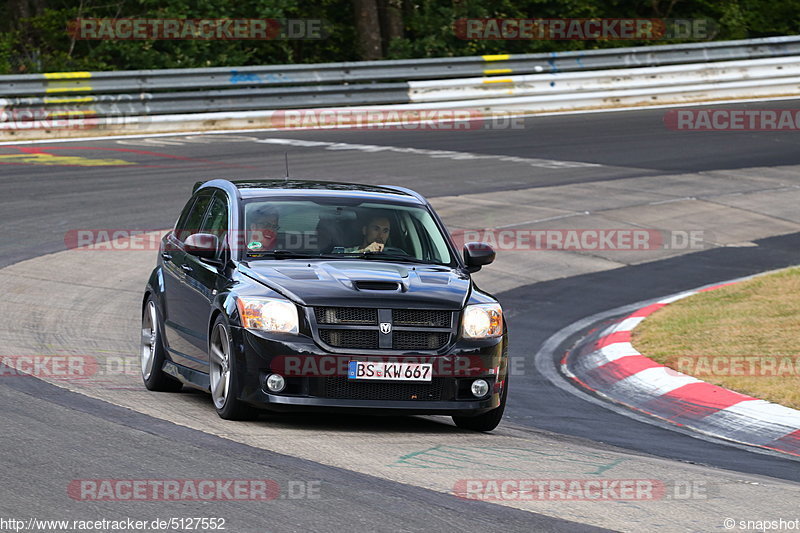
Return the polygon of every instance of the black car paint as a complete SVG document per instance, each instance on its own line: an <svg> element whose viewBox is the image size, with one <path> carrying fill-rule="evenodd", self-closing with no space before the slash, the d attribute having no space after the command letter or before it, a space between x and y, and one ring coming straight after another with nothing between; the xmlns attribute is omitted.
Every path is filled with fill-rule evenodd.
<svg viewBox="0 0 800 533"><path fill-rule="evenodd" d="M408 189L325 182L267 181L261 182L233 182L214 180L195 187L193 198L207 191L225 195L229 204L228 228L240 228L243 219L242 200L255 197L308 198L336 201L346 198L372 202L400 203L427 208L446 239L453 261L450 266L353 259L249 259L237 239L229 239L229 258L221 262L203 260L186 252L171 232L164 237L157 264L148 280L144 302L150 294L156 298L168 359L163 370L187 385L208 391L208 355L210 330L218 315L224 316L232 334L242 386L239 399L256 406L276 410L390 411L395 414L413 413L469 415L483 413L500 405L500 396L497 386L486 399L462 398L446 401L350 400L313 397L322 378L304 377L293 382L296 393L270 394L262 387L272 359L277 355L363 357L435 357L452 362L460 358L479 361L482 369L499 369L498 375L480 375L504 384L507 377L507 328L501 337L478 340L462 339L456 330L451 343L436 351L346 350L327 347L314 335L312 306L354 306L405 309L439 309L456 311L455 328L460 326L460 311L468 304L497 302L491 295L477 288L469 275L470 270L461 257L440 218L424 198ZM236 295L285 298L298 306L301 325L299 334L269 334L242 328L236 303ZM353 279L388 279L401 282L398 292L354 290ZM447 381L448 393L453 397L460 386L455 378Z"/></svg>

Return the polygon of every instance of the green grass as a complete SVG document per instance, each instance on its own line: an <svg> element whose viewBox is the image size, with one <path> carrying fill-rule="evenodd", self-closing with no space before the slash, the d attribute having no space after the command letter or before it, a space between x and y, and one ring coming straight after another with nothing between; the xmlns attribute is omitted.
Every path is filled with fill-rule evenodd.
<svg viewBox="0 0 800 533"><path fill-rule="evenodd" d="M662 364L712 383L765 400L800 409L800 268L796 267L683 299L664 307L643 321L633 332L633 344L638 351ZM728 365L736 361L737 356L754 357L744 363L744 371L727 372ZM783 365L781 375L777 376L766 367L772 361ZM721 371L709 368L706 363L720 364ZM751 363L762 363L753 371L747 370Z"/></svg>

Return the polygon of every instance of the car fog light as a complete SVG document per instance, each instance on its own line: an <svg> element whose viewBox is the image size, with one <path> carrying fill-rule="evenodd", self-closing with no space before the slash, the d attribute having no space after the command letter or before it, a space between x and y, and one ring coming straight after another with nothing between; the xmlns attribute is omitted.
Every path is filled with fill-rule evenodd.
<svg viewBox="0 0 800 533"><path fill-rule="evenodd" d="M487 381L483 379L476 379L471 385L471 391L474 396L479 398L484 396L488 393L489 389L489 385Z"/></svg>
<svg viewBox="0 0 800 533"><path fill-rule="evenodd" d="M285 387L286 383L284 377L278 374L272 374L267 377L266 382L267 387L270 392L278 392L282 391Z"/></svg>

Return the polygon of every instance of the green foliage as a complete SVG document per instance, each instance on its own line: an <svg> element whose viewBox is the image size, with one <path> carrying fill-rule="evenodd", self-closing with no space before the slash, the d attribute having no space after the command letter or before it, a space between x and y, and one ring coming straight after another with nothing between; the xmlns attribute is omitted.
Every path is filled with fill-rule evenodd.
<svg viewBox="0 0 800 533"><path fill-rule="evenodd" d="M301 63L358 60L352 0L156 0L40 0L32 4L45 7L24 17L11 11L25 0L0 6L0 73L27 73L52 71L149 69ZM550 18L563 17L586 18L708 18L716 21L716 30L710 39L724 40L800 33L800 0L495 0L457 0L445 1L403 0L403 11L405 36L391 41L386 52L387 58L419 58L504 53L526 53L628 46L680 41L644 42L622 41L465 40L456 35L454 24L459 18ZM228 41L180 40L137 41L113 40L75 40L67 32L67 22L79 18L313 18L327 20L328 37L322 40L232 40Z"/></svg>
<svg viewBox="0 0 800 533"><path fill-rule="evenodd" d="M12 73L12 48L14 45L14 35L10 33L0 34L0 74L7 74Z"/></svg>

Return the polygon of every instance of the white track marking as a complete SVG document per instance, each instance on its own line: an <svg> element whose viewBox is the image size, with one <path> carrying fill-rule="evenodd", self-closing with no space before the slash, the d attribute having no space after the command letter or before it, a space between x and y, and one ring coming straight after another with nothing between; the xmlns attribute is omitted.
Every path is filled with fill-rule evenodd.
<svg viewBox="0 0 800 533"><path fill-rule="evenodd" d="M612 385L606 393L613 395L620 394L621 390L629 389L629 390L645 392L655 398L662 396L688 384L697 383L701 383L701 380L690 376L684 375L665 367L653 367L638 372Z"/></svg>
<svg viewBox="0 0 800 533"><path fill-rule="evenodd" d="M253 142L259 140L258 137L230 135L191 135L179 137L169 138L166 139L162 138L124 139L114 141L121 145L144 146L156 146L160 147L164 146L175 145L182 146L188 144L209 144L217 142Z"/></svg>
<svg viewBox="0 0 800 533"><path fill-rule="evenodd" d="M623 357L634 356L638 356L642 355L633 346L630 342L618 342L603 347L600 351L605 359L605 362L609 362L614 361Z"/></svg>
<svg viewBox="0 0 800 533"><path fill-rule="evenodd" d="M658 304L669 304L693 295L699 291L690 291L682 293L657 301Z"/></svg>
<svg viewBox="0 0 800 533"><path fill-rule="evenodd" d="M266 138L255 142L260 143L302 147L322 148L326 150L341 151L352 150L371 153L384 152L389 152L421 155L433 158L439 158L455 160L491 160L518 163L540 168L556 169L567 168L600 167L600 164L572 161L561 161L545 159L530 158L445 150L434 150L383 145L362 144L278 138Z"/></svg>
<svg viewBox="0 0 800 533"><path fill-rule="evenodd" d="M647 317L628 317L620 322L619 324L614 327L614 332L631 331L643 321Z"/></svg>
<svg viewBox="0 0 800 533"><path fill-rule="evenodd" d="M786 426L800 431L800 411L791 408L761 400L752 400L754 401L741 402L725 409L725 411L732 412L763 421L769 423Z"/></svg>

